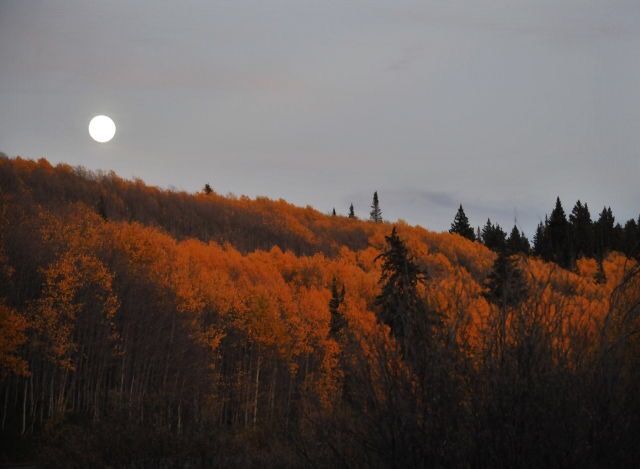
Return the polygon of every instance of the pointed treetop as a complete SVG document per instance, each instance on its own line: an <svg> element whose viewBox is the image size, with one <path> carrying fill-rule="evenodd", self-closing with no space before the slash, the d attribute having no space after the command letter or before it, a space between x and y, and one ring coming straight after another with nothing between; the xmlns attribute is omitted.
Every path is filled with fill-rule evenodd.
<svg viewBox="0 0 640 469"><path fill-rule="evenodd" d="M528 254L530 250L530 245L528 240L524 233L519 230L515 224L512 229L506 244L508 252L512 254L519 253Z"/></svg>
<svg viewBox="0 0 640 469"><path fill-rule="evenodd" d="M373 195L372 206L371 204L370 220L377 223L381 223L382 221L382 212L379 205L379 201L377 191L375 191Z"/></svg>
<svg viewBox="0 0 640 469"><path fill-rule="evenodd" d="M488 219L482 230L481 235L477 239L482 241L488 248L495 251L499 251L505 247L506 234L498 224L493 224L490 219Z"/></svg>
<svg viewBox="0 0 640 469"><path fill-rule="evenodd" d="M475 238L475 234L473 228L472 228L461 204L460 205L450 229L449 232L458 234L473 241Z"/></svg>
<svg viewBox="0 0 640 469"><path fill-rule="evenodd" d="M556 204L554 209L551 213L549 220L550 225L564 225L567 221L566 216L559 197L557 197Z"/></svg>
<svg viewBox="0 0 640 469"><path fill-rule="evenodd" d="M356 217L354 210L354 207L352 203L351 202L349 209L348 218L355 219Z"/></svg>

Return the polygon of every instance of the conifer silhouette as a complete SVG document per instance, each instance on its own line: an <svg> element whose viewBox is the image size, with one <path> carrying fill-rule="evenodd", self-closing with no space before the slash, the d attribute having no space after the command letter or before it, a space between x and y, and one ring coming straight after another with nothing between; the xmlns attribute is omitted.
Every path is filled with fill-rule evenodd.
<svg viewBox="0 0 640 469"><path fill-rule="evenodd" d="M475 234L473 229L470 225L467 217L461 204L460 205L450 229L449 232L458 234L471 240L475 240Z"/></svg>
<svg viewBox="0 0 640 469"><path fill-rule="evenodd" d="M350 204L348 215L348 218L354 219L357 218L354 211L354 207L353 204Z"/></svg>
<svg viewBox="0 0 640 469"><path fill-rule="evenodd" d="M379 205L379 201L377 191L375 191L373 195L372 206L371 204L370 220L377 223L381 223L382 221L382 212Z"/></svg>

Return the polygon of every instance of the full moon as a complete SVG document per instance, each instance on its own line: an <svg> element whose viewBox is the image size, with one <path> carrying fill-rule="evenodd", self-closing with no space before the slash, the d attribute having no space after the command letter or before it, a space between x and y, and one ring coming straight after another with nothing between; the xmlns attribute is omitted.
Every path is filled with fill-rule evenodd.
<svg viewBox="0 0 640 469"><path fill-rule="evenodd" d="M90 120L89 127L89 134L96 142L103 143L109 142L114 137L116 130L115 122L109 117L105 115L97 115Z"/></svg>

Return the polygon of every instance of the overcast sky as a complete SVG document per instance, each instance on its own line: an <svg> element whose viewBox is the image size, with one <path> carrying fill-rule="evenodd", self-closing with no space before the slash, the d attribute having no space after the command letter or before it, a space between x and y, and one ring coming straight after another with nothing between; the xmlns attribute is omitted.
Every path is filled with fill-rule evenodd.
<svg viewBox="0 0 640 469"><path fill-rule="evenodd" d="M401 219L436 230L448 229L458 203L463 203L473 225L483 224L487 217L511 227L515 214L528 235L560 195L568 212L577 198L588 201L594 215L606 202L620 220L639 215L640 203L640 3L636 0L550 0L292 1L60 1L0 0L0 150L11 156L40 157L95 169L112 169L124 177L138 176L151 184L195 191L208 181L217 192L268 196L343 214L352 201L359 215L366 216L372 192L378 190L385 219ZM93 114L111 115L119 129L113 141L104 145L91 141L86 126Z"/></svg>

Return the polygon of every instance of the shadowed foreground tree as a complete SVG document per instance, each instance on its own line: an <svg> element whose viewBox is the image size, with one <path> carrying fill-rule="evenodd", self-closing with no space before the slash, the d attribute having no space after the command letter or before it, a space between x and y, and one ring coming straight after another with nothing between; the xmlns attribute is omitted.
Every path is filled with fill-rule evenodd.
<svg viewBox="0 0 640 469"><path fill-rule="evenodd" d="M382 259L382 271L380 280L381 291L376 300L376 304L379 308L379 319L389 327L392 334L400 346L403 354L409 362L415 362L419 349L430 341L430 330L438 321L438 316L428 313L424 300L418 293L419 284L425 281L426 277L410 255L406 246L397 233L396 227L393 227L391 234L385 237L386 246L382 253L375 259Z"/></svg>
<svg viewBox="0 0 640 469"><path fill-rule="evenodd" d="M487 277L485 297L491 302L502 308L515 307L527 297L527 287L526 280L522 271L518 265L518 258L507 249L503 249L499 251L491 271Z"/></svg>

